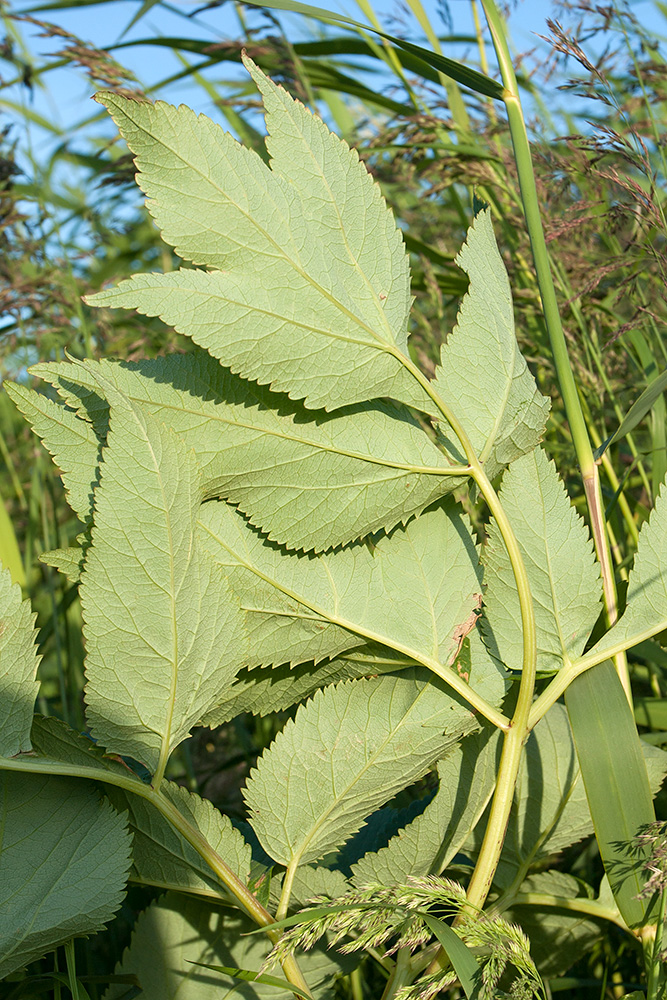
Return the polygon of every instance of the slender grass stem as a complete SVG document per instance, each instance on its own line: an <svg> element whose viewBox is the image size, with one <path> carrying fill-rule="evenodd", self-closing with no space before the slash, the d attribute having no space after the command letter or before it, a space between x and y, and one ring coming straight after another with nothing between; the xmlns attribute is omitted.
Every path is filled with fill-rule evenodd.
<svg viewBox="0 0 667 1000"><path fill-rule="evenodd" d="M568 422L587 497L597 554L601 567L608 621L610 627L616 620L616 588L608 540L604 527L604 517L597 471L565 340L541 218L539 201L528 138L516 79L502 21L493 0L481 0L494 45L504 87L503 99L505 103L525 216L551 349ZM631 693L627 663L622 657L616 664L626 693L631 701Z"/></svg>
<svg viewBox="0 0 667 1000"><path fill-rule="evenodd" d="M661 993L661 987L663 983L662 967L663 967L662 953L663 935L667 910L667 889L663 888L660 897L655 936L651 942L647 942L646 949L647 953L646 964L648 972L647 1000L659 1000Z"/></svg>

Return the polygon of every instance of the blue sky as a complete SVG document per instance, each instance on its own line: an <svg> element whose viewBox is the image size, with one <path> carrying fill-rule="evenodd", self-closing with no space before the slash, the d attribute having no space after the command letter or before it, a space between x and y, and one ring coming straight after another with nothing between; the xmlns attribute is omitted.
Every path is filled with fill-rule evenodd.
<svg viewBox="0 0 667 1000"><path fill-rule="evenodd" d="M238 20L231 2L194 17L190 16L204 5L204 0L178 0L172 3L172 12L156 7L125 34L126 27L141 7L141 0L111 0L107 3L79 7L76 11L45 11L36 15L56 23L98 46L149 37L175 35L209 39L214 42L239 36ZM48 73L46 90L36 89L31 99L19 88L0 90L0 109L4 99L25 102L30 109L65 130L95 113L96 108L87 101L94 89L83 73L69 68ZM551 0L524 0L512 3L510 31L515 51L524 52L543 45L537 35L546 32L545 20L555 14L556 4ZM177 58L167 48L141 47L120 49L116 54L120 61L134 71L144 84L152 85L180 68ZM160 95L174 102L183 101L211 114L211 105L201 88L191 83L181 82ZM667 33L667 23L652 0L640 0L631 6L637 17L652 30ZM21 31L33 54L55 53L63 40L38 38L38 28L22 24ZM449 7L455 33L471 32L472 21L469 0L450 0ZM31 128L29 138L37 158L47 155L56 140L38 129ZM326 6L360 20L365 20L358 4L350 0L333 0ZM438 0L424 0L423 5L429 18L439 32L446 33L446 25L439 16ZM397 11L394 0L374 0L373 6L380 15ZM219 80L238 74L236 67L223 64L212 76ZM18 11L44 5L44 0L34 4L10 3L11 9ZM299 31L300 16L281 14L282 18L290 21L295 33ZM465 48L445 50L458 58L465 58ZM415 21L411 37L421 41ZM257 11L247 16L257 22Z"/></svg>

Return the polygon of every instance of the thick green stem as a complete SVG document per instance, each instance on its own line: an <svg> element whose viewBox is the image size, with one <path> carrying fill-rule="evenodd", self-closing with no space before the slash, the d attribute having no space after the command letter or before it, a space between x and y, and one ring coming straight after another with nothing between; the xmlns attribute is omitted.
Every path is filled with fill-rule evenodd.
<svg viewBox="0 0 667 1000"><path fill-rule="evenodd" d="M155 788L129 776L99 767L63 763L24 754L13 758L0 758L0 770L5 770L83 778L99 781L119 787L128 793L135 794L149 801L193 847L253 921L265 930L272 943L276 943L282 932L270 930L275 920L202 835L198 829L188 822L175 806ZM295 958L291 957L280 963L289 982L311 995Z"/></svg>
<svg viewBox="0 0 667 1000"><path fill-rule="evenodd" d="M528 723L536 679L536 629L532 596L528 577L521 551L511 525L498 496L487 476L466 433L449 408L433 389L416 367L410 367L414 375L438 407L460 441L470 467L472 477L477 484L501 533L510 560L519 598L523 635L522 668L520 687L515 712L509 727L504 727L505 737L497 781L484 840L468 889L469 902L478 910L482 908L487 896L499 861L514 794L523 744L529 732ZM430 967L433 972L444 967L445 955L441 948Z"/></svg>

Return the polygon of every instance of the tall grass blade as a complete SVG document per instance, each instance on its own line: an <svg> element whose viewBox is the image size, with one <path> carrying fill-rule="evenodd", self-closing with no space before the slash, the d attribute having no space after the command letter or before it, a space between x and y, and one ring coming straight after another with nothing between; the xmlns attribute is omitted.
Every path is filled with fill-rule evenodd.
<svg viewBox="0 0 667 1000"><path fill-rule="evenodd" d="M650 921L652 902L639 897L645 882L642 863L633 848L633 841L640 828L656 821L645 763L632 712L612 662L607 661L577 677L564 694L601 856L619 909L629 927L638 928Z"/></svg>

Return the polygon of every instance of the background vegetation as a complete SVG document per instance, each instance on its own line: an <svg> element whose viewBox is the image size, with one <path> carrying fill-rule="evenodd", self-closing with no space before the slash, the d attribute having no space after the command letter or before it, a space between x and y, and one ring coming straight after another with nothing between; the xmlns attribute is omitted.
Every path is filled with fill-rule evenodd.
<svg viewBox="0 0 667 1000"><path fill-rule="evenodd" d="M100 88L176 101L187 83L187 104L214 114L246 143L263 152L256 97L234 71L243 47L266 72L314 109L358 150L380 184L401 226L412 258L414 303L412 349L432 369L443 332L451 328L467 279L453 261L473 214L474 200L488 202L513 286L520 343L543 391L554 398L546 445L568 480L571 496L585 509L567 424L560 403L539 301L506 124L489 102L434 74L420 77L408 54L356 30L300 21L236 4L237 35L229 42L194 36L191 20L181 38L146 35L146 41L182 68L149 87L122 66L125 47L96 48L62 28L63 14L95 4L60 0L30 8L4 2L0 101L0 377L26 378L26 364L65 356L138 358L189 347L157 320L96 310L94 317L80 299L115 276L172 267L172 255L138 201L131 160L96 111L83 108L79 124L63 132L35 112L30 97L59 71L86 78L90 95ZM621 2L600 6L585 1L555 4L539 54L519 60L527 105L532 111L532 140L541 201L562 313L589 430L596 446L616 435L601 458L607 523L621 593L639 533L667 471L666 369L667 189L667 66L664 45ZM40 446L5 394L0 394L0 556L24 587L39 615L43 681L38 709L82 729L83 654L77 589L37 560L42 551L72 543L80 528L64 501L60 480ZM205 795L224 811L242 819L240 784L285 717L243 718L216 731L203 731L175 757L170 776ZM548 986L577 998L621 996L637 982L639 956L621 934L606 930L602 938ZM482 31L462 38L445 7L431 17L417 0L398 5L388 26L393 33L460 57L462 45L471 64L493 73L492 51ZM646 740L667 745L667 650L650 640L630 653L636 717ZM77 944L79 972L98 976L110 970L147 892L135 886L107 936ZM25 997L53 990L52 980L33 978L54 969L47 959L25 980L0 985L0 997ZM121 23L154 23L168 3L115 1ZM562 870L587 878L600 860L587 841L562 856ZM31 151L36 129L51 130L53 151L47 160ZM35 34L54 40L46 57L33 56ZM340 995L360 1000L360 981L340 983ZM380 24L370 2L358 0L359 18ZM205 5L209 24L222 14L222 0Z"/></svg>

